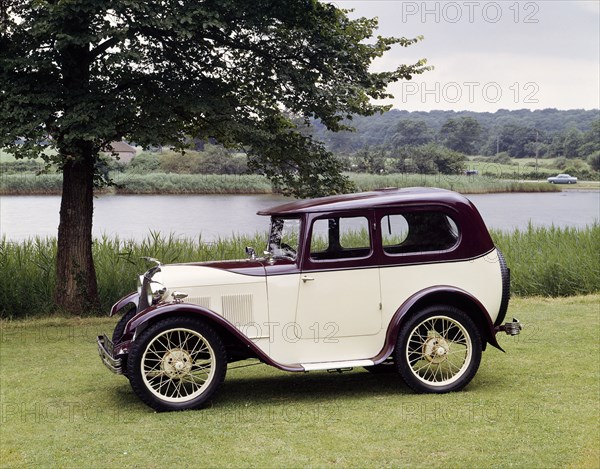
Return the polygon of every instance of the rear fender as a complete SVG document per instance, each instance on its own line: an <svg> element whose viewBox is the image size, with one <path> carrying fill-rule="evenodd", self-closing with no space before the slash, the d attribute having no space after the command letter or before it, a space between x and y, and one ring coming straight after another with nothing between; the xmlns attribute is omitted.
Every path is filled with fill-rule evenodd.
<svg viewBox="0 0 600 469"><path fill-rule="evenodd" d="M411 312L418 310L433 304L446 304L458 307L464 310L473 320L481 333L484 344L488 343L502 351L504 351L497 342L495 328L486 309L479 300L464 290L450 286L436 286L419 291L406 300L397 310L388 327L385 344L381 352L373 359L376 364L385 361L393 352L400 329Z"/></svg>

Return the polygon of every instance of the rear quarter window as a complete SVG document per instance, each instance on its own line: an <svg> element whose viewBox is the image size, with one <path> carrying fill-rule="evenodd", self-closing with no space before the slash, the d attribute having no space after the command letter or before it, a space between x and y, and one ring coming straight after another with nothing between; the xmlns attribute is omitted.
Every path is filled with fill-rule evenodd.
<svg viewBox="0 0 600 469"><path fill-rule="evenodd" d="M435 211L424 211L384 215L380 220L383 250L386 254L395 255L448 250L455 246L459 238L459 230L457 225L451 217L444 213Z"/></svg>

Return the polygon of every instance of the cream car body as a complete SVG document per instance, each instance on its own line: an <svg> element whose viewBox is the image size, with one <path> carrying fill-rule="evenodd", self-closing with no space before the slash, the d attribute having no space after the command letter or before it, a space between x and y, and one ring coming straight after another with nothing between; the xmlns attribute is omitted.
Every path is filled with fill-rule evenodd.
<svg viewBox="0 0 600 469"><path fill-rule="evenodd" d="M466 198L446 190L418 189L388 190L295 202L259 213L271 217L271 229L264 256L257 257L253 248L246 260L154 266L141 278L139 292L124 298L114 306L111 314L128 309L111 338L99 337L99 352L105 364L114 371L128 376L137 395L158 411L201 407L224 378L227 363L253 358L287 371L340 370L361 366L373 371L393 362L411 388L423 392L447 392L463 388L476 373L482 349L488 344L500 348L494 335L500 331L516 335L520 329L518 322L502 324L508 306L509 272L500 252L496 249L478 212Z"/></svg>

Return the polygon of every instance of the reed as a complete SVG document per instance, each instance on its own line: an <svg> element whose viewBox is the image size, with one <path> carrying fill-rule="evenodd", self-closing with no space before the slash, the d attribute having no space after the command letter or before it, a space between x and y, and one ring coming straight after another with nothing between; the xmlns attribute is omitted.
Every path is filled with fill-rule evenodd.
<svg viewBox="0 0 600 469"><path fill-rule="evenodd" d="M530 226L526 229L512 232L491 231L496 244L502 250L511 269L512 293L518 296L534 296L558 297L600 292L600 224L596 223L583 229ZM245 257L244 248L251 245L260 253L266 244L267 233L257 233L251 236L236 235L211 242L198 238L184 238L152 232L141 242L116 238L101 237L94 240L93 251L100 291L102 312L105 313L116 300L135 289L137 277L148 268L148 263L140 258L147 256L157 258L165 263L238 259ZM0 239L0 318L23 318L56 314L52 299L55 282L56 239L39 237L20 242L11 242L4 238ZM90 311L81 315L91 315L98 312ZM364 238L357 234L357 239Z"/></svg>
<svg viewBox="0 0 600 469"><path fill-rule="evenodd" d="M266 244L267 233L250 236L234 235L227 239L218 239L214 241L205 241L200 237L196 239L175 237L173 234L165 235L153 231L142 242L104 237L94 239L93 252L101 303L101 312L106 312L116 300L135 289L138 276L148 269L149 265L142 257L155 257L165 263L196 262L228 259L245 258L245 246L253 246L260 253ZM56 283L55 268L57 247L56 238L33 238L20 242L10 242L4 236L0 241L0 318L22 318L54 314L53 293ZM99 312L91 311L80 313L84 315L92 315Z"/></svg>
<svg viewBox="0 0 600 469"><path fill-rule="evenodd" d="M272 192L271 184L265 177L257 175L214 175L161 173L143 174L132 174L125 173L114 176L114 181L116 185L115 190L117 194L263 194Z"/></svg>
<svg viewBox="0 0 600 469"><path fill-rule="evenodd" d="M492 236L496 244L502 251L511 270L511 287L514 294L520 296L528 296L537 295L553 297L569 296L600 291L600 224L596 223L583 229L551 227L534 227L530 223L527 229L508 232L493 230Z"/></svg>
<svg viewBox="0 0 600 469"><path fill-rule="evenodd" d="M273 192L271 184L265 177L258 175L216 175L161 173L140 174L126 173L112 173L114 186L102 189L101 192L110 192L118 194L264 194ZM394 174L379 175L348 173L349 178L354 182L357 191L368 191L388 187L413 187L417 186L438 187L466 194L520 192L549 192L562 190L559 187L542 182L526 182L483 176L450 175ZM61 194L62 177L58 174L35 175L30 173L4 174L0 179L0 195Z"/></svg>
<svg viewBox="0 0 600 469"><path fill-rule="evenodd" d="M58 174L43 174L37 175L29 173L21 173L17 174L3 174L0 178L0 195L45 195L60 194L62 190L62 175Z"/></svg>
<svg viewBox="0 0 600 469"><path fill-rule="evenodd" d="M450 175L438 174L434 175L416 174L390 174L382 175L360 174L348 174L356 186L358 191L366 191L388 187L436 187L468 194L523 192L551 192L561 190L554 185L543 183L500 179L483 176Z"/></svg>

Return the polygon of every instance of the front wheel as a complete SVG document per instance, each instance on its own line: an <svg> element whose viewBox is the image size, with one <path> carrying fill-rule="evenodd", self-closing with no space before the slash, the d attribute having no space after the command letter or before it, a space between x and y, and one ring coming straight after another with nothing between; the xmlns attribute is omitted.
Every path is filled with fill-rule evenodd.
<svg viewBox="0 0 600 469"><path fill-rule="evenodd" d="M224 380L227 365L226 352L221 340L212 327L199 319L171 317L156 323L144 330L133 344L128 357L128 367L131 386L141 400L157 411L165 411L195 409L202 407L216 392Z"/></svg>
<svg viewBox="0 0 600 469"><path fill-rule="evenodd" d="M403 326L398 338L395 355L398 370L407 385L417 392L428 393L444 393L460 390L470 382L476 373L480 363L482 350L481 339L478 329L466 313L454 307L439 305L426 308L413 315Z"/></svg>

